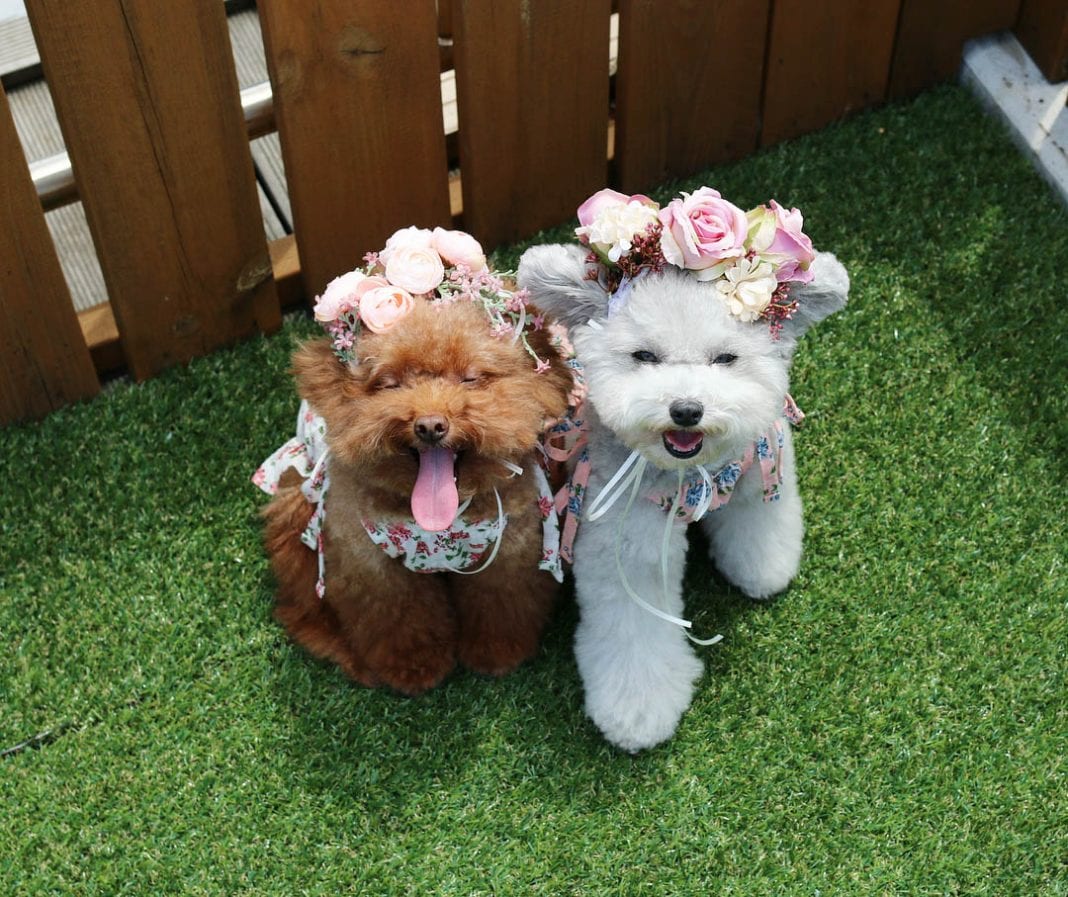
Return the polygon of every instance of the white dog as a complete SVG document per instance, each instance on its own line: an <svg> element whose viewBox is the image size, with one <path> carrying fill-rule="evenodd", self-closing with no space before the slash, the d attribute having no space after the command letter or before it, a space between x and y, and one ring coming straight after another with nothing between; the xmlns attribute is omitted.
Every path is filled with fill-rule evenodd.
<svg viewBox="0 0 1068 897"><path fill-rule="evenodd" d="M771 328L763 321L747 321L717 296L716 286L673 264L649 271L608 293L586 247L551 245L530 248L522 257L517 278L536 304L567 326L588 384L589 495L578 531L573 568L581 617L575 640L577 662L585 688L587 712L609 741L628 752L648 748L670 738L689 703L704 666L688 643L683 615L682 582L687 540L683 523L698 517L708 534L713 558L724 576L752 598L763 599L785 590L799 569L803 528L790 431L782 419L788 406L788 371L797 340L809 326L845 305L849 282L843 266L831 255L819 252L806 267L812 282L796 284L789 296L798 303L791 317Z"/></svg>

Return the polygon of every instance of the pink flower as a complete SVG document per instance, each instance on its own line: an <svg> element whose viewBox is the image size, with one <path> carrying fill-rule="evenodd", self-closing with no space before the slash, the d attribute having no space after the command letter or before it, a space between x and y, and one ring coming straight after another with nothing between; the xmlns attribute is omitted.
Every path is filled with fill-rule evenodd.
<svg viewBox="0 0 1068 897"><path fill-rule="evenodd" d="M391 252L385 264L385 275L390 284L414 294L430 293L440 285L444 278L444 267L441 258L433 247L401 246Z"/></svg>
<svg viewBox="0 0 1068 897"><path fill-rule="evenodd" d="M361 299L359 312L361 321L370 330L375 333L385 333L414 309L414 299L408 292L398 286L380 286L365 293Z"/></svg>
<svg viewBox="0 0 1068 897"><path fill-rule="evenodd" d="M673 265L698 272L698 279L709 280L720 275L728 262L745 254L744 244L748 233L748 221L743 211L721 197L718 191L708 187L702 187L690 194L682 193L682 199L676 199L660 212L660 220L663 225L661 244L665 259Z"/></svg>
<svg viewBox="0 0 1068 897"><path fill-rule="evenodd" d="M471 274L487 269L486 259L482 246L475 238L464 232L456 230L445 230L437 226L432 233L432 248L436 250L444 261L454 266L464 265Z"/></svg>
<svg viewBox="0 0 1068 897"><path fill-rule="evenodd" d="M536 363L535 372L539 374L548 372L551 368L551 363L547 360L538 358Z"/></svg>
<svg viewBox="0 0 1068 897"><path fill-rule="evenodd" d="M357 291L360 284L369 278L364 273L358 270L354 270L336 278L329 283L321 296L317 298L314 313L315 319L324 322L335 321L345 311L355 309L359 302Z"/></svg>
<svg viewBox="0 0 1068 897"><path fill-rule="evenodd" d="M627 206L632 200L656 208L656 204L649 197L639 194L628 196L612 189L605 188L592 195L580 205L577 211L577 217L582 227L588 227L603 211L612 206Z"/></svg>
<svg viewBox="0 0 1068 897"><path fill-rule="evenodd" d="M796 207L788 211L771 199L770 205L775 217L777 226L772 242L764 253L765 257L780 257L777 273L778 282L795 281L807 283L813 279L813 275L808 269L816 255L810 238L802 232L803 216Z"/></svg>
<svg viewBox="0 0 1068 897"><path fill-rule="evenodd" d="M394 251L404 246L419 248L430 248L432 244L432 234L430 230L412 226L395 231L387 241L384 249L378 254L377 261L384 266Z"/></svg>

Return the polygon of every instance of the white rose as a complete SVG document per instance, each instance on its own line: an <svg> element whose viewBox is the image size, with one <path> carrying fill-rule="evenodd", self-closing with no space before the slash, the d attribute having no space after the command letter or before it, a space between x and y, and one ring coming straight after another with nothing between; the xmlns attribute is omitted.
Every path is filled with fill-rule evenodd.
<svg viewBox="0 0 1068 897"><path fill-rule="evenodd" d="M718 295L726 304L731 314L745 322L752 322L757 320L770 303L778 282L773 266L769 263L743 258L726 270L721 278L714 282Z"/></svg>
<svg viewBox="0 0 1068 897"><path fill-rule="evenodd" d="M382 265L386 264L394 251L403 247L424 249L432 247L432 231L413 226L395 231L387 241L384 248L379 254L379 260Z"/></svg>
<svg viewBox="0 0 1068 897"><path fill-rule="evenodd" d="M385 265L385 276L389 283L413 294L429 293L434 290L441 284L444 277L444 267L440 255L431 247L401 246L393 250Z"/></svg>
<svg viewBox="0 0 1068 897"><path fill-rule="evenodd" d="M634 237L643 235L650 224L654 224L659 221L657 208L635 199L625 203L605 204L590 224L576 229L576 234L586 238L589 245L615 263L632 249Z"/></svg>

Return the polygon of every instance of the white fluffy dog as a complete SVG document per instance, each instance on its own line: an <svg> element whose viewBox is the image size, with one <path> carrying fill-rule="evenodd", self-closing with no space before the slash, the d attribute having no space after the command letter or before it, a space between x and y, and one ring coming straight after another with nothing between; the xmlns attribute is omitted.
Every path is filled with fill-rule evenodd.
<svg viewBox="0 0 1068 897"><path fill-rule="evenodd" d="M683 615L682 580L687 541L684 526L673 523L684 511L686 490L698 497L700 523L708 534L713 558L723 575L751 598L764 599L784 590L798 571L804 527L789 427L782 424L791 358L799 337L811 325L844 306L850 281L835 256L820 252L811 263L812 282L795 287L798 308L776 336L766 324L745 322L717 299L712 285L671 264L633 280L623 303L609 311L610 292L590 276L589 249L574 245L548 245L531 248L522 257L517 278L536 303L566 325L588 382L589 494L575 545L574 575L581 617L574 643L589 715L609 741L628 752L648 748L670 738L689 703L703 666L688 642Z"/></svg>

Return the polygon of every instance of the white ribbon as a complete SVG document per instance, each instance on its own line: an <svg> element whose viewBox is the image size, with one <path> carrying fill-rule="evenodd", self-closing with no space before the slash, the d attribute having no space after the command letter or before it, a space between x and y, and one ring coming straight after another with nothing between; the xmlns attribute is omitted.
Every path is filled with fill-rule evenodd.
<svg viewBox="0 0 1068 897"><path fill-rule="evenodd" d="M441 568L448 572L466 575L473 575L481 572L487 568L497 556L503 536L507 521L503 513L503 505L498 492L495 488L494 493L498 511L498 523L497 538L494 542L490 555L484 563L475 570L458 569L445 565ZM457 510L457 517L465 510L470 503L470 498Z"/></svg>
<svg viewBox="0 0 1068 897"><path fill-rule="evenodd" d="M718 635L708 639L700 639L690 634L693 622L673 615L643 599L631 585L624 570L621 558L621 546L625 523L638 493L648 461L634 450L591 503L586 514L588 520L595 520L604 515L629 487L630 495L618 521L614 549L615 564L623 589L630 598L646 611L663 620L684 629L687 638L695 644L706 646L718 643L724 636ZM681 469L678 473L679 485L668 516L661 545L660 564L663 595L666 601L669 590L668 553L673 525L680 506L685 473ZM703 467L695 467L707 488L693 519L700 519L709 507L713 491L711 477Z"/></svg>

